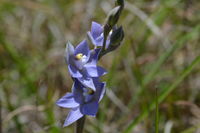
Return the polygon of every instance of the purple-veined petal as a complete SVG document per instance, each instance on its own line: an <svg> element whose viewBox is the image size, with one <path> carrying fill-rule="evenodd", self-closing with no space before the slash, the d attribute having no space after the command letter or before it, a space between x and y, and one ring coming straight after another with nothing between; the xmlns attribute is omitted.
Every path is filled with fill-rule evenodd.
<svg viewBox="0 0 200 133"><path fill-rule="evenodd" d="M92 24L91 29L91 33L94 39L95 39L102 34L103 31L103 27L99 24L98 23L93 21Z"/></svg>
<svg viewBox="0 0 200 133"><path fill-rule="evenodd" d="M99 66L88 66L90 67L85 67L85 69L90 77L99 77L106 74L107 73L105 69Z"/></svg>
<svg viewBox="0 0 200 133"><path fill-rule="evenodd" d="M74 108L80 106L78 105L80 104L75 101L72 93L67 93L66 95L59 99L56 103L58 106L66 108Z"/></svg>
<svg viewBox="0 0 200 133"><path fill-rule="evenodd" d="M98 105L99 107L98 101L94 101L92 102L91 102L84 104L80 107L81 113L83 113L85 115L95 116L97 114L98 110Z"/></svg>
<svg viewBox="0 0 200 133"><path fill-rule="evenodd" d="M65 121L63 127L64 125L64 127L69 125L73 123L82 117L83 117L83 115L80 111L80 108L78 107L76 108L71 109L71 110L68 115Z"/></svg>
<svg viewBox="0 0 200 133"><path fill-rule="evenodd" d="M82 75L78 70L79 69L77 69L71 65L68 65L68 69L70 73L71 76L75 78L79 78L83 76Z"/></svg>
<svg viewBox="0 0 200 133"><path fill-rule="evenodd" d="M90 54L90 52L89 47L87 42L88 41L84 40L79 44L78 45L75 49L74 55L75 54L76 55L81 53L82 54L86 56L87 57L86 61L86 63L89 58Z"/></svg>
<svg viewBox="0 0 200 133"><path fill-rule="evenodd" d="M74 56L74 48L72 44L68 41L66 45L65 54L65 58L68 64L69 64L69 58L73 56Z"/></svg>

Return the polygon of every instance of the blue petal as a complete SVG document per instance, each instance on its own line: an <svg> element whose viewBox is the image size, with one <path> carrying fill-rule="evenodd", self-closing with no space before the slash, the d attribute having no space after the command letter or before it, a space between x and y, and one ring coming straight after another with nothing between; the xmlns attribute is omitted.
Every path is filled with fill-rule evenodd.
<svg viewBox="0 0 200 133"><path fill-rule="evenodd" d="M75 53L74 54L76 55L80 53L81 53L87 57L88 58L87 61L89 58L90 52L88 44L86 40L84 40L79 44L78 45L75 49Z"/></svg>
<svg viewBox="0 0 200 133"><path fill-rule="evenodd" d="M85 63L80 60L75 60L74 63L76 67L80 70L82 70L85 64ZM87 58L87 60L88 60L88 59Z"/></svg>
<svg viewBox="0 0 200 133"><path fill-rule="evenodd" d="M101 89L98 93L98 97L96 98L100 99L98 101L100 102L104 96L106 91L106 83L102 83L101 85Z"/></svg>
<svg viewBox="0 0 200 133"><path fill-rule="evenodd" d="M96 66L97 64L99 54L101 49L99 48L97 49L91 50L90 53L90 58L87 63L86 65L85 63L86 68L88 66Z"/></svg>
<svg viewBox="0 0 200 133"><path fill-rule="evenodd" d="M85 67L85 69L90 77L99 77L106 74L107 73L105 69L101 67L97 66L88 66L90 67Z"/></svg>
<svg viewBox="0 0 200 133"><path fill-rule="evenodd" d="M79 78L82 77L82 74L79 72L80 71L71 65L68 65L68 69L70 73L71 76L75 78Z"/></svg>
<svg viewBox="0 0 200 133"><path fill-rule="evenodd" d="M94 100L94 94L88 94L86 95L84 101L85 99L85 103L90 102L93 100ZM95 92L94 91L94 93L95 93Z"/></svg>
<svg viewBox="0 0 200 133"><path fill-rule="evenodd" d="M91 33L94 38L95 39L102 34L103 30L103 27L99 24L93 21L92 24L91 29Z"/></svg>
<svg viewBox="0 0 200 133"><path fill-rule="evenodd" d="M80 111L80 108L78 107L76 108L71 109L71 110L68 115L65 121L63 127L64 125L64 127L69 125L73 123L82 117L83 117L83 115Z"/></svg>
<svg viewBox="0 0 200 133"><path fill-rule="evenodd" d="M100 102L100 101L103 97L105 93L106 87L106 86L105 82L101 82L100 83L99 78L93 78L93 81L95 85L96 89L96 91L94 95L95 100Z"/></svg>
<svg viewBox="0 0 200 133"><path fill-rule="evenodd" d="M56 103L58 106L66 108L73 108L79 106L79 105L80 104L75 101L72 93L67 93L66 95L59 99Z"/></svg>
<svg viewBox="0 0 200 133"><path fill-rule="evenodd" d="M98 108L99 104L98 106L98 101L92 101L94 102L87 103L81 106L81 113L85 114L83 115L88 115L95 116L97 114Z"/></svg>
<svg viewBox="0 0 200 133"><path fill-rule="evenodd" d="M94 46L98 46L94 38L91 33L92 32L87 32L87 36L88 38Z"/></svg>
<svg viewBox="0 0 200 133"><path fill-rule="evenodd" d="M68 64L69 64L69 57L70 59L73 55L74 57L74 48L72 44L68 41L66 45L65 53L66 51L65 56L65 58Z"/></svg>
<svg viewBox="0 0 200 133"><path fill-rule="evenodd" d="M81 77L83 78L76 78L80 81L78 82L81 82L85 87L90 88L95 91L96 91L96 88L92 78L87 78Z"/></svg>
<svg viewBox="0 0 200 133"><path fill-rule="evenodd" d="M107 39L106 44L106 49L109 47L110 43L110 39Z"/></svg>
<svg viewBox="0 0 200 133"><path fill-rule="evenodd" d="M95 39L96 46L103 46L103 41L104 37L102 36L100 36Z"/></svg>
<svg viewBox="0 0 200 133"><path fill-rule="evenodd" d="M72 90L74 97L75 101L79 103L80 104L84 103L83 88L85 86L81 85L81 84L76 78L75 81L73 85Z"/></svg>

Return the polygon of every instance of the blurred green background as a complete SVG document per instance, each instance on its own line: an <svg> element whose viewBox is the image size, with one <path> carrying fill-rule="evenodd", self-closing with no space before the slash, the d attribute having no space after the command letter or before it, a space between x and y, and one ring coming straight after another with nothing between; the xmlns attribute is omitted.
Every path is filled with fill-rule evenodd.
<svg viewBox="0 0 200 133"><path fill-rule="evenodd" d="M125 37L122 45L115 51L104 56L98 64L102 66L108 70L108 74L101 79L107 82L108 89L105 97L101 102L99 112L96 118L87 117L85 129L85 133L155 133L155 125L159 126L159 133L200 133L200 128L200 32L200 0L127 0L126 6L118 24L124 26ZM86 32L90 30L91 21L95 21L103 24L107 14L114 6L114 0L4 0L0 0L0 83L1 117L0 127L3 133L72 133L74 129L72 125L63 129L62 125L69 110L60 108L54 104L58 99L71 89L72 82L65 63L64 58L65 42L70 40L75 46L86 37ZM156 89L158 94L159 112L156 120Z"/></svg>

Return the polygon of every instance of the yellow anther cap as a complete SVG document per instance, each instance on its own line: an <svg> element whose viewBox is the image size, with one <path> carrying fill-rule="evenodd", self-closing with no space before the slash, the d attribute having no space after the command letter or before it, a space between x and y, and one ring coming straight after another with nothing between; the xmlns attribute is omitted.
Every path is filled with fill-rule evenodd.
<svg viewBox="0 0 200 133"><path fill-rule="evenodd" d="M80 53L78 54L74 57L78 60L82 59L83 55L84 54Z"/></svg>

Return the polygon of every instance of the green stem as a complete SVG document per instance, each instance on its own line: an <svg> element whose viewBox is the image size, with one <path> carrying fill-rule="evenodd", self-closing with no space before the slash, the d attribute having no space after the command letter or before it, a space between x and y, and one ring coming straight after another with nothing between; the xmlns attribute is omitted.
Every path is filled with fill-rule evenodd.
<svg viewBox="0 0 200 133"><path fill-rule="evenodd" d="M110 31L111 31L112 27L109 26L111 25L105 24L104 28L103 37L104 35L103 45L100 52L98 59L99 60L106 52L106 41Z"/></svg>
<svg viewBox="0 0 200 133"><path fill-rule="evenodd" d="M155 126L155 133L159 133L159 109L158 96L158 88L156 88L156 113Z"/></svg>
<svg viewBox="0 0 200 133"><path fill-rule="evenodd" d="M83 133L84 125L86 117L85 114L83 117L79 119L76 123L76 128L75 133Z"/></svg>
<svg viewBox="0 0 200 133"><path fill-rule="evenodd" d="M106 52L105 48L106 46L107 35L104 34L103 46L102 46L98 59L99 60Z"/></svg>
<svg viewBox="0 0 200 133"><path fill-rule="evenodd" d="M105 51L106 44L107 36L106 34L104 37L103 43L102 50Z"/></svg>

